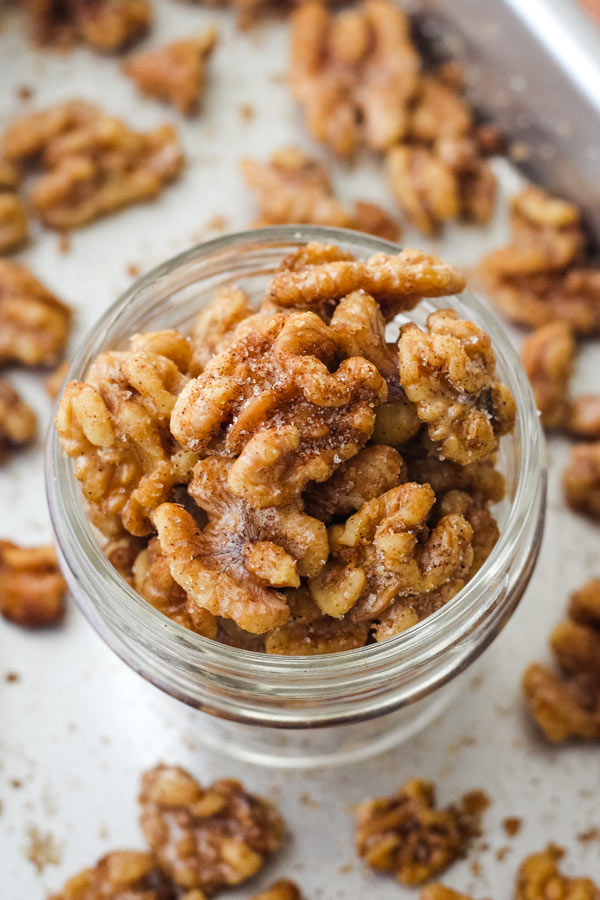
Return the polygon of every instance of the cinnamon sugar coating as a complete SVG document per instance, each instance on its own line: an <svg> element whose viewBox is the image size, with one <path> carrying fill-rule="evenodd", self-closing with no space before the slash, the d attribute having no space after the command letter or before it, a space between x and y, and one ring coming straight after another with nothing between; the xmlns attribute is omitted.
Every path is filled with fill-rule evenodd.
<svg viewBox="0 0 600 900"><path fill-rule="evenodd" d="M335 198L332 184L324 167L315 159L292 147L288 147L274 153L268 163L261 163L249 158L242 159L241 164L242 173L248 186L255 193L260 212L256 226L302 223L347 228L368 232L392 241L398 240L399 227L384 210L372 203L358 202L353 213L348 211Z"/></svg>
<svg viewBox="0 0 600 900"><path fill-rule="evenodd" d="M26 628L33 628L51 626L60 622L64 615L64 597L66 586L59 569L55 551L51 545L34 547L23 547L3 539L0 543L0 612L6 619Z"/></svg>
<svg viewBox="0 0 600 900"><path fill-rule="evenodd" d="M479 268L479 275L491 299L507 317L518 324L535 327L558 320L566 322L576 334L595 334L600 328L600 270L587 262L580 212L573 204L551 196L538 187L528 186L512 200L513 241L511 245L492 252L483 259Z"/></svg>
<svg viewBox="0 0 600 900"><path fill-rule="evenodd" d="M9 126L3 137L4 154L10 161L38 163L42 172L32 191L33 206L46 224L61 230L79 227L132 204L152 199L160 194L166 185L177 178L183 166L183 158L174 129L167 124L148 132L135 132L119 119L103 112L95 106L79 101L71 101L52 108L28 115Z"/></svg>
<svg viewBox="0 0 600 900"><path fill-rule="evenodd" d="M207 63L216 45L218 34L215 28L209 28L196 37L184 38L157 49L142 51L131 57L122 64L123 72L133 80L141 92L165 101L169 103L185 115L191 115L196 109L205 89L206 71Z"/></svg>
<svg viewBox="0 0 600 900"><path fill-rule="evenodd" d="M85 869L69 879L60 892L50 896L48 900L176 900L176 892L173 885L157 866L155 858L151 853L131 850L121 850L112 852L101 858L95 866ZM194 900L202 900L201 896Z"/></svg>
<svg viewBox="0 0 600 900"><path fill-rule="evenodd" d="M218 780L205 790L187 771L175 766L159 765L143 774L140 795L142 832L164 872L181 888L202 890L209 894L228 886L238 885L255 875L263 866L267 858L279 848L285 828L279 814L268 802L247 792L240 782L229 779Z"/></svg>
<svg viewBox="0 0 600 900"><path fill-rule="evenodd" d="M447 459L465 465L491 456L495 452L500 436L513 431L516 407L510 391L495 375L495 359L489 336L473 323L461 320L453 310L438 310L427 318L427 333L412 322L402 328L399 346L400 380L408 398L417 405L417 415L427 426L430 439L440 446L441 453Z"/></svg>
<svg viewBox="0 0 600 900"><path fill-rule="evenodd" d="M67 341L71 317L71 311L37 280L25 265L5 259L0 259L0 363L20 363L27 366L51 365L57 362Z"/></svg>
<svg viewBox="0 0 600 900"><path fill-rule="evenodd" d="M408 781L392 798L374 798L363 801L357 809L356 845L358 853L371 868L394 873L401 884L418 885L447 869L457 859L463 855L472 832L460 810L453 807L436 809L434 786L421 778Z"/></svg>
<svg viewBox="0 0 600 900"><path fill-rule="evenodd" d="M0 378L0 463L10 450L30 443L35 437L37 430L37 418L34 412L22 399L17 391L6 379Z"/></svg>
<svg viewBox="0 0 600 900"><path fill-rule="evenodd" d="M38 43L66 45L80 39L101 52L117 52L136 41L149 29L152 19L152 10L148 0L93 0L83 3L73 0L58 2L54 0L25 0L25 6L31 20L33 37Z"/></svg>
<svg viewBox="0 0 600 900"><path fill-rule="evenodd" d="M592 579L572 595L568 611L569 618L557 626L551 634L550 644L562 674L558 674L545 666L535 663L528 667L523 676L523 688L532 716L549 740L559 742L575 738L600 741L600 580Z"/></svg>
<svg viewBox="0 0 600 900"><path fill-rule="evenodd" d="M357 8L333 14L317 0L301 4L292 17L291 81L294 97L303 109L309 130L317 141L324 143L340 156L348 156L364 145L379 151L391 146L403 136L408 126L407 103L417 84L420 60L410 38L408 19L399 6L390 0L367 0Z"/></svg>
<svg viewBox="0 0 600 900"><path fill-rule="evenodd" d="M561 873L558 866L564 851L551 844L546 850L527 857L521 865L516 879L515 900L600 900L600 888L589 877L578 877L572 878Z"/></svg>
<svg viewBox="0 0 600 900"><path fill-rule="evenodd" d="M505 396L496 379L489 338L473 324L441 312L447 340L445 360L432 358L430 374L420 383L405 379L392 326L386 334L386 322L396 309L414 305L421 296L461 287L461 274L438 260L415 251L373 257L364 263L334 245L308 244L289 254L270 282L264 300L255 302L235 284L225 283L198 316L189 338L174 330L133 336L129 349L102 353L92 365L85 381L67 383L58 409L57 426L64 452L73 458L92 522L110 539L105 552L123 577L156 609L183 627L240 649L284 655L309 655L355 649L401 632L452 600L491 553L499 532L489 506L504 496L504 480L495 467L498 439L511 426L507 416L488 414L489 431L475 453L471 444L457 459L443 457L470 434L452 404L465 416L481 414L480 395ZM440 392L444 440L432 441L426 434L423 410L431 402L429 393Z"/></svg>
<svg viewBox="0 0 600 900"><path fill-rule="evenodd" d="M565 322L557 321L542 326L532 333L524 342L521 349L521 357L525 371L530 381L542 422L545 427L559 427L564 425L569 415L569 384L572 373L575 353L575 343L571 329Z"/></svg>

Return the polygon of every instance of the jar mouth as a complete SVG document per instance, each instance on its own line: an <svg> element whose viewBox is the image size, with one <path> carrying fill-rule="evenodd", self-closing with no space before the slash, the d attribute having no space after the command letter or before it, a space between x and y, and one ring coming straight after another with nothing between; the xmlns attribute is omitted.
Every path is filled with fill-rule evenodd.
<svg viewBox="0 0 600 900"><path fill-rule="evenodd" d="M46 448L46 484L51 517L67 580L76 592L92 598L89 603L80 603L84 613L101 634L107 630L103 619L109 605L118 619L121 642L130 649L143 636L156 656L177 668L178 654L183 668L201 676L209 670L239 678L241 689L252 690L244 681L265 679L266 684L286 675L288 697L302 697L315 685L342 675L346 688L374 681L393 666L399 675L417 669L435 654L450 651L457 642L473 633L492 609L507 620L524 589L502 613L498 611L508 591L506 560L519 554L522 543L531 542L531 530L537 528L539 546L545 489L543 437L531 388L516 352L498 319L476 296L464 292L459 302L490 335L499 365L516 401L518 445L513 451L513 463L518 470L512 503L497 543L482 567L451 601L404 632L389 639L352 650L311 656L276 656L230 647L192 632L171 621L143 599L116 571L104 554L85 513L82 493L73 473L71 461L63 457L54 425L50 425ZM177 270L197 264L202 277L202 263L235 253L236 279L244 269L245 259L252 266L251 251L266 248L288 252L309 241L340 243L360 256L383 251L398 253L398 244L344 229L293 225L255 229L226 235L190 248L139 278L108 310L85 337L69 368L68 379L83 379L92 360L109 345L134 305L146 302L148 293ZM481 601L491 587L498 589L492 603ZM449 659L447 678L456 673L456 660ZM127 650L115 650L131 664ZM525 583L534 564L531 560Z"/></svg>

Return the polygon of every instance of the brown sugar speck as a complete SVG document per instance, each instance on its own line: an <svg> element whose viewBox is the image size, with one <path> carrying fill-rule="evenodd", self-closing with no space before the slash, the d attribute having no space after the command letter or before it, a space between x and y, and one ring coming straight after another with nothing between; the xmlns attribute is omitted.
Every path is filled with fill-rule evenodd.
<svg viewBox="0 0 600 900"><path fill-rule="evenodd" d="M340 875L345 875L350 874L353 870L354 867L350 862L339 867L338 871Z"/></svg>
<svg viewBox="0 0 600 900"><path fill-rule="evenodd" d="M473 790L463 795L462 800L463 809L468 816L474 817L478 817L490 806L492 801L486 793L482 790Z"/></svg>
<svg viewBox="0 0 600 900"><path fill-rule="evenodd" d="M582 843L587 843L595 841L600 841L600 828L596 826L592 826L584 831L577 834L577 840Z"/></svg>
<svg viewBox="0 0 600 900"><path fill-rule="evenodd" d="M501 862L505 859L510 850L509 846L503 846L496 851L496 859Z"/></svg>
<svg viewBox="0 0 600 900"><path fill-rule="evenodd" d="M17 683L20 679L20 675L16 672L10 671L5 674L5 682L10 683Z"/></svg>
<svg viewBox="0 0 600 900"><path fill-rule="evenodd" d="M482 872L480 863L477 861L473 861L470 865L470 869L473 876L477 878L481 877Z"/></svg>
<svg viewBox="0 0 600 900"><path fill-rule="evenodd" d="M137 278L140 273L140 266L134 263L132 263L127 266L126 270L128 275L132 278Z"/></svg>
<svg viewBox="0 0 600 900"><path fill-rule="evenodd" d="M242 103L239 108L239 112L241 120L246 122L250 121L254 118L255 114L255 108L251 104L247 103Z"/></svg>
<svg viewBox="0 0 600 900"><path fill-rule="evenodd" d="M228 225L228 221L226 217L218 214L213 217L206 223L205 227L207 231L225 231Z"/></svg>
<svg viewBox="0 0 600 900"><path fill-rule="evenodd" d="M71 242L70 235L65 232L61 232L58 237L58 248L60 253L64 255L70 252L71 248Z"/></svg>
<svg viewBox="0 0 600 900"><path fill-rule="evenodd" d="M304 805L314 809L318 809L320 805L319 801L315 800L308 792L304 792L304 793L300 795L300 802Z"/></svg>
<svg viewBox="0 0 600 900"><path fill-rule="evenodd" d="M20 100L25 101L30 99L33 95L33 89L26 85L24 85L17 88L17 95Z"/></svg>
<svg viewBox="0 0 600 900"><path fill-rule="evenodd" d="M27 859L32 862L36 869L39 875L42 873L47 865L59 865L62 859L62 852L60 846L57 845L53 837L50 833L42 834L36 826L30 826L28 829L28 843L25 852Z"/></svg>
<svg viewBox="0 0 600 900"><path fill-rule="evenodd" d="M15 789L20 789L22 786L22 782L20 779L16 778L12 778L10 781L11 786Z"/></svg>
<svg viewBox="0 0 600 900"><path fill-rule="evenodd" d="M522 820L518 817L507 817L502 821L502 825L506 834L510 837L514 837L519 834L522 826Z"/></svg>

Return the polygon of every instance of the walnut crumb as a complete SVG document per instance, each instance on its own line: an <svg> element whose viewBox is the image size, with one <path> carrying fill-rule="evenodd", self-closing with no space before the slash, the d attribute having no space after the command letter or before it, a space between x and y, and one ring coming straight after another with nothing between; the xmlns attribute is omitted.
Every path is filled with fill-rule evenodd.
<svg viewBox="0 0 600 900"><path fill-rule="evenodd" d="M522 818L511 816L503 819L502 824L504 830L508 837L512 838L516 836L520 833L522 826Z"/></svg>
<svg viewBox="0 0 600 900"><path fill-rule="evenodd" d="M38 874L42 874L48 865L59 865L62 860L62 850L61 846L57 844L51 833L42 833L34 824L27 829L28 841L25 853L27 858L35 867Z"/></svg>
<svg viewBox="0 0 600 900"><path fill-rule="evenodd" d="M49 900L176 900L176 889L157 866L153 854L130 850L121 850L112 852L101 858L95 866L83 870L68 880L60 892L50 896ZM206 900L202 894L196 897L182 897L181 900Z"/></svg>
<svg viewBox="0 0 600 900"><path fill-rule="evenodd" d="M600 900L600 889L590 878L582 877L573 878L563 875L559 869L559 863L565 852L551 844L545 851L528 856L521 865L517 877L516 887L514 896L516 900Z"/></svg>

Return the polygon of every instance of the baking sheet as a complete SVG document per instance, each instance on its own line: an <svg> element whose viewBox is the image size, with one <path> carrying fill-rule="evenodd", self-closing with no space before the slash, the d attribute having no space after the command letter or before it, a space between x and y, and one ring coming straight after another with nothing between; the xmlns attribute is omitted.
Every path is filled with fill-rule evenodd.
<svg viewBox="0 0 600 900"><path fill-rule="evenodd" d="M0 900L42 900L72 874L111 849L142 846L135 801L141 770L161 760L186 766L204 782L222 776L241 777L251 789L275 799L289 824L291 835L284 851L253 886L226 895L239 900L279 876L296 878L309 900L415 897L415 892L364 871L354 852L351 806L370 794L388 794L413 775L431 778L439 787L439 802L447 804L472 788L484 788L494 802L484 817L484 833L465 860L454 865L443 879L448 886L499 900L511 896L519 860L552 840L568 849L565 871L600 876L600 842L576 837L600 826L598 746L552 748L539 738L524 713L519 690L520 673L530 660L548 660L547 633L563 614L568 592L599 570L598 527L564 509L559 480L569 444L555 437L548 445L550 468L549 511L542 553L534 578L516 615L472 672L468 691L423 733L385 756L342 769L295 773L266 770L212 755L201 748L197 715L147 684L112 654L71 603L64 628L32 635L0 621ZM238 172L237 161L242 153L262 157L288 142L313 150L285 87L286 29L280 22L262 26L247 34L239 34L226 14L169 0L154 0L158 23L147 44L164 42L216 21L221 30L201 117L187 121L155 102L140 99L115 62L80 48L66 55L32 52L21 32L16 14L8 14L0 38L0 128L14 113L78 96L97 102L141 128L172 120L179 127L188 158L186 174L157 203L136 207L72 235L70 252L62 254L56 234L41 232L21 258L78 311L72 346L131 280L126 269L132 264L144 271L206 235L215 217L225 217L231 230L247 226L254 212ZM44 495L41 435L37 445L0 468L0 536L30 543L51 539ZM456 226L432 247L456 263L469 264L507 237L502 202L495 222L485 231ZM336 170L335 181L342 199L367 197L392 208L379 166L363 159L352 168ZM14 380L41 416L40 436L51 415L40 374L14 373ZM573 390L597 390L598 344L590 343L581 352ZM513 192L519 178L502 159L497 166L504 195ZM508 839L500 823L507 816L523 818L520 836ZM427 242L407 228L403 244L427 246ZM25 105L16 92L25 85L34 88L34 97ZM251 104L256 114L249 122L241 115L241 104ZM40 870L26 856L33 846L37 851ZM8 673L18 673L18 681L6 681Z"/></svg>

